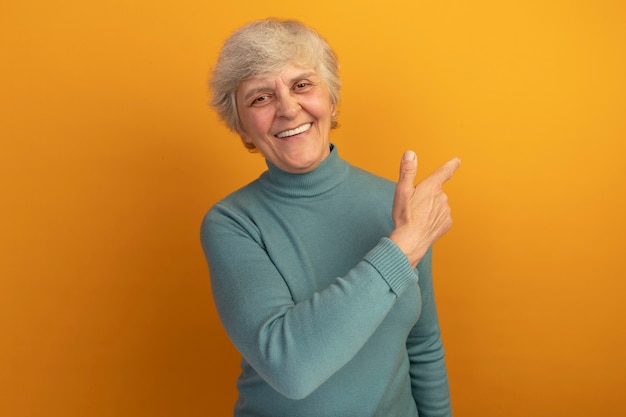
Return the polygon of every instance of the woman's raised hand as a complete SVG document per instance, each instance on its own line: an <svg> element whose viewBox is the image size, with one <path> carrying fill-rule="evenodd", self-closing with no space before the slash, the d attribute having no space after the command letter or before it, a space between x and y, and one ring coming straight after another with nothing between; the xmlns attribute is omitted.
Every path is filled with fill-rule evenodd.
<svg viewBox="0 0 626 417"><path fill-rule="evenodd" d="M413 151L405 151L400 166L400 175L395 192L392 212L392 216L395 226L389 238L405 253L411 265L415 267L432 244L450 229L452 222L447 195L442 191L443 184L451 178L460 165L460 159L454 158L442 165L429 176L415 186L414 182L417 171L417 157Z"/></svg>

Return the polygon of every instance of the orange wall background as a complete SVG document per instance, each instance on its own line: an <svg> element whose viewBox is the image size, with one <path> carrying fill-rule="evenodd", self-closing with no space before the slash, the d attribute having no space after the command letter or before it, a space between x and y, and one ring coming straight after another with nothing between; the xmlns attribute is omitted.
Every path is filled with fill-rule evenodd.
<svg viewBox="0 0 626 417"><path fill-rule="evenodd" d="M211 2L193 0L150 1L6 0L0 6L0 216L0 415L10 417L135 416L225 416L231 414L239 361L216 317L198 231L202 215L218 199L255 178L265 168L261 157L249 154L208 108L206 79L222 42L233 29L250 20L270 16L298 18L320 30L339 53L344 84L339 128L332 136L346 160L394 180L402 151L410 147L418 152L422 177L451 156L460 156L464 164L447 186L456 225L435 247L435 280L456 416L613 416L626 414L626 310L625 306L626 190L626 7L621 0L543 1L321 1L303 4L284 0Z"/></svg>

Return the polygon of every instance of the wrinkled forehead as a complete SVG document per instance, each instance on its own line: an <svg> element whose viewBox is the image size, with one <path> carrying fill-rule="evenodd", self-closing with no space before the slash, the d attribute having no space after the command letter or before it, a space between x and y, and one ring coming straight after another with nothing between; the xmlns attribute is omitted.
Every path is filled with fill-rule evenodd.
<svg viewBox="0 0 626 417"><path fill-rule="evenodd" d="M307 78L319 78L319 72L316 67L303 65L294 62L290 62L279 69L260 71L242 80L238 85L237 92L247 89L251 87L266 85L272 85L277 82L281 82L285 84L290 85L300 80Z"/></svg>
<svg viewBox="0 0 626 417"><path fill-rule="evenodd" d="M245 79L277 77L289 67L296 67L306 69L315 69L317 70L321 63L317 61L315 57L310 53L303 52L296 49L292 55L288 56L266 57L263 59L249 65L249 71L248 75Z"/></svg>

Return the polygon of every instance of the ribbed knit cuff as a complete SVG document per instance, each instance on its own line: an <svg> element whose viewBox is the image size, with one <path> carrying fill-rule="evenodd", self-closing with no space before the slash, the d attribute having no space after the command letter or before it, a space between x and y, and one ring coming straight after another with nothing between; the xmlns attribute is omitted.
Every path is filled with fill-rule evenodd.
<svg viewBox="0 0 626 417"><path fill-rule="evenodd" d="M380 273L382 277L388 284L391 290L398 296L404 292L409 285L417 281L417 276L416 271L412 268L403 252L398 247L394 242L387 238L382 238L377 245L363 258L368 262Z"/></svg>

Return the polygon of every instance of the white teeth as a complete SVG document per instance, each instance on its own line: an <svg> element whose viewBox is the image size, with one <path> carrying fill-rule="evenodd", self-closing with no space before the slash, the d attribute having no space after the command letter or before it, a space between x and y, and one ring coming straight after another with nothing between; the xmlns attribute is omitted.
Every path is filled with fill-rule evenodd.
<svg viewBox="0 0 626 417"><path fill-rule="evenodd" d="M311 123L307 123L295 129L294 129L281 132L275 135L275 136L279 138L283 138L296 135L297 134L301 133L310 129L312 125Z"/></svg>

